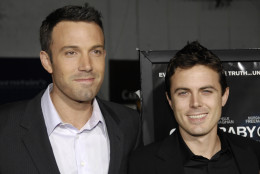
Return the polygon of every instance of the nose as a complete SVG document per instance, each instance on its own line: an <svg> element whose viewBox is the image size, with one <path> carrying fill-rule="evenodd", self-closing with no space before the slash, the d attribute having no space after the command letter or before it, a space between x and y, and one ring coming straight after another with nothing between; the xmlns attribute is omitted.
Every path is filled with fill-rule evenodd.
<svg viewBox="0 0 260 174"><path fill-rule="evenodd" d="M202 106L201 99L201 98L199 94L192 94L190 100L190 107L195 108Z"/></svg>
<svg viewBox="0 0 260 174"><path fill-rule="evenodd" d="M88 72L92 71L93 67L92 68L92 63L91 59L89 55L84 55L80 57L78 69L80 70L78 71L84 71Z"/></svg>

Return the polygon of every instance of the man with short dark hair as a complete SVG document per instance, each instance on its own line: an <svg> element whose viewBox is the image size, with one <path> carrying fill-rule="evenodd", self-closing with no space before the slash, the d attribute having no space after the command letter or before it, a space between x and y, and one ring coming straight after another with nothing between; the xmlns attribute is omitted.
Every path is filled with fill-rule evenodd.
<svg viewBox="0 0 260 174"><path fill-rule="evenodd" d="M67 174L122 174L127 172L128 155L141 143L141 123L140 118L137 112L129 108L113 103L102 100L96 97L104 78L105 62L106 52L104 46L104 33L101 18L101 14L94 8L87 4L84 6L66 6L56 10L46 17L40 29L40 39L42 50L40 53L40 58L42 65L47 72L51 74L53 83L49 85L47 89L31 100L4 105L0 109L0 174L54 174L58 173Z"/></svg>
<svg viewBox="0 0 260 174"><path fill-rule="evenodd" d="M221 116L222 108L228 100L229 92L224 71L220 60L217 56L197 42L192 42L187 45L181 50L171 59L167 67L165 80L166 90L166 96L170 106L172 108L178 127L174 133L161 142L156 142L138 150L131 156L129 171L130 174L174 174L246 174L256 174L259 172L260 156L260 144L252 139L222 132L218 127L218 122Z"/></svg>

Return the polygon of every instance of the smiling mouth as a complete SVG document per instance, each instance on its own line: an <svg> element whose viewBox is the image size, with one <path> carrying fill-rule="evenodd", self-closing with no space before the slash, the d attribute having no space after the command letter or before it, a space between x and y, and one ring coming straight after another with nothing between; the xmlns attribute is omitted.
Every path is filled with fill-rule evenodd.
<svg viewBox="0 0 260 174"><path fill-rule="evenodd" d="M189 118L195 119L199 119L203 118L207 116L207 114L200 114L196 115L188 115Z"/></svg>

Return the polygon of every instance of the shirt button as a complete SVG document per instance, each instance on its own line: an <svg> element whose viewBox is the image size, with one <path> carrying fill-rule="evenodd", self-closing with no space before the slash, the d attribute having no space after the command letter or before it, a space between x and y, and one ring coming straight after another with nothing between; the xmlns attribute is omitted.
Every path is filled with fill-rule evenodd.
<svg viewBox="0 0 260 174"><path fill-rule="evenodd" d="M82 167L85 166L85 162L81 162L81 165Z"/></svg>
<svg viewBox="0 0 260 174"><path fill-rule="evenodd" d="M79 139L79 135L76 135L76 139Z"/></svg>

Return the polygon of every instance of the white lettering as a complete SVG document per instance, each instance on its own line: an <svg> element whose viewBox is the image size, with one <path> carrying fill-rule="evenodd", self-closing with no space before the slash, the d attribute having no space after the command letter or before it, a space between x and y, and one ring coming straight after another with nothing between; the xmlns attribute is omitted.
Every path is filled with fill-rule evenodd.
<svg viewBox="0 0 260 174"><path fill-rule="evenodd" d="M257 126L253 126L251 130L249 126L246 126L246 128L249 132L250 136L251 139L253 137L253 133L256 127Z"/></svg>
<svg viewBox="0 0 260 174"><path fill-rule="evenodd" d="M228 131L228 133L231 133L236 134L236 133L233 127L230 127Z"/></svg>
<svg viewBox="0 0 260 174"><path fill-rule="evenodd" d="M161 78L166 76L166 73L162 72L159 72L159 77L161 77Z"/></svg>
<svg viewBox="0 0 260 174"><path fill-rule="evenodd" d="M245 127L238 126L237 129L237 135L240 135L246 137L247 136L246 129Z"/></svg>
<svg viewBox="0 0 260 174"><path fill-rule="evenodd" d="M259 126L257 130L257 134L260 138L260 127Z"/></svg>
<svg viewBox="0 0 260 174"><path fill-rule="evenodd" d="M260 71L252 71L252 74L255 75L260 75Z"/></svg>
<svg viewBox="0 0 260 174"><path fill-rule="evenodd" d="M226 132L226 128L224 127L218 127L222 130L224 131L222 132Z"/></svg>
<svg viewBox="0 0 260 174"><path fill-rule="evenodd" d="M246 137L249 136L251 138L255 137L254 136L254 132L256 132L257 136L260 137L260 127L254 126L253 127L247 126L243 127L245 126L239 126L237 127L227 127L229 128L222 127L218 127L224 132L226 132L235 134Z"/></svg>
<svg viewBox="0 0 260 174"><path fill-rule="evenodd" d="M228 71L228 75L231 76L236 76L243 75L247 75L247 71Z"/></svg>

